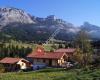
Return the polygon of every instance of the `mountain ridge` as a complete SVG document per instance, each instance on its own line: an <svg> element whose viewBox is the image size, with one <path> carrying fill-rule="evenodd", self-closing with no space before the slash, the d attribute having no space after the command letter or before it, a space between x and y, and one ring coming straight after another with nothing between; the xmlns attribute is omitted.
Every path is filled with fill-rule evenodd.
<svg viewBox="0 0 100 80"><path fill-rule="evenodd" d="M1 36L1 40L3 36L4 40L6 38L8 39L8 37L7 36L11 36L9 38L10 39L20 40L23 41L45 41L54 33L57 28L61 28L59 32L54 38L56 39L68 41L66 40L73 40L78 31L83 29L84 30L88 32L91 37L91 39L100 39L99 33L100 35L100 27L99 27L95 25L89 24L91 23L86 22L82 25L78 27L76 27L71 23L67 22L62 19L57 18L53 15L50 15L45 18L41 18L39 17L33 16L20 9L15 8L12 7L8 8L0 8L0 33L4 35L2 35ZM7 35L6 37L5 35L6 35Z"/></svg>

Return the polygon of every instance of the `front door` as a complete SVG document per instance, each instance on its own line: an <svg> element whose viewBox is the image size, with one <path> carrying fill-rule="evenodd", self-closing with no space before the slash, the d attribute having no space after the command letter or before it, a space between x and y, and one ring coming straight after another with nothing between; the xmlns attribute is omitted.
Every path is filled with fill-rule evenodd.
<svg viewBox="0 0 100 80"><path fill-rule="evenodd" d="M52 59L49 59L49 66L52 66Z"/></svg>

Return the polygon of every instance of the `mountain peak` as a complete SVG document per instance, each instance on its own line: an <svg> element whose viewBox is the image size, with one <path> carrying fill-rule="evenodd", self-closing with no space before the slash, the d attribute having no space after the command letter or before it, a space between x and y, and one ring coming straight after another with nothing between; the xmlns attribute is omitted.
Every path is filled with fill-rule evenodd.
<svg viewBox="0 0 100 80"><path fill-rule="evenodd" d="M46 17L48 18L46 19L52 19L53 20L57 19L55 15L50 15Z"/></svg>
<svg viewBox="0 0 100 80"><path fill-rule="evenodd" d="M19 9L12 7L3 7L5 8L0 8L0 24L3 26L7 25L7 24L16 22L21 23L27 23L25 24L30 23L28 24L32 23L35 23L27 13L20 9Z"/></svg>
<svg viewBox="0 0 100 80"><path fill-rule="evenodd" d="M2 7L1 9L0 7L0 12L9 12L13 11L20 12L25 12L22 10L17 8L11 7Z"/></svg>

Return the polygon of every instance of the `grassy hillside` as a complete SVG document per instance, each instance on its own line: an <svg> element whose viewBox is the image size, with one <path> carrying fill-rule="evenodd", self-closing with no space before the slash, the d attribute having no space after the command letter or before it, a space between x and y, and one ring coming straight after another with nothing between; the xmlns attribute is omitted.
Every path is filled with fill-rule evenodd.
<svg viewBox="0 0 100 80"><path fill-rule="evenodd" d="M9 73L4 73L0 74L0 80L100 80L100 69L92 71L90 70L87 71L78 69L68 70L53 68L54 69L50 68L49 69L45 69L37 71L31 72L23 72Z"/></svg>

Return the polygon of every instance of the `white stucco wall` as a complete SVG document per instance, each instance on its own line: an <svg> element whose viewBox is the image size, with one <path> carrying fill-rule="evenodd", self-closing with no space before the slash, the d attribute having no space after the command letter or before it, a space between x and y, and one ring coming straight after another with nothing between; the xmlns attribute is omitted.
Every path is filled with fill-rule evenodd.
<svg viewBox="0 0 100 80"><path fill-rule="evenodd" d="M21 65L20 66L20 69L27 69L27 67L26 63L25 63L20 60L17 64Z"/></svg>

